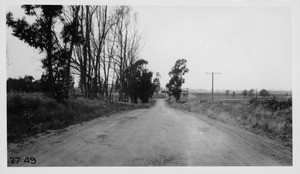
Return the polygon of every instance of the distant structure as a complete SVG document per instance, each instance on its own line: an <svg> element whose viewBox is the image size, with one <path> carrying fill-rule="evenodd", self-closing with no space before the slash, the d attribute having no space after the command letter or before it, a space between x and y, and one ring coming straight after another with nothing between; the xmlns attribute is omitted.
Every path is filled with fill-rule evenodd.
<svg viewBox="0 0 300 174"><path fill-rule="evenodd" d="M188 100L189 96L189 89L187 88L182 88L181 91L181 99L186 100Z"/></svg>

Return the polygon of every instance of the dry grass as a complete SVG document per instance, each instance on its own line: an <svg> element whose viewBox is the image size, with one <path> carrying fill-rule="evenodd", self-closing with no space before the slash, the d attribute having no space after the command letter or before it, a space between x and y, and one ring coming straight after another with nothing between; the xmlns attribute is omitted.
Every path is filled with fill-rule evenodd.
<svg viewBox="0 0 300 174"><path fill-rule="evenodd" d="M101 100L92 100L81 98L75 98L67 100L61 104L55 100L46 97L40 93L34 93L32 94L8 94L7 99L7 130L8 142L12 142L19 141L26 137L31 136L50 129L58 129L66 127L70 125L109 115L122 111L143 108L148 108L154 105L154 101L152 101L148 104L134 104L118 102L113 103Z"/></svg>
<svg viewBox="0 0 300 174"><path fill-rule="evenodd" d="M169 100L169 104L173 107L189 111L190 112L199 113L203 115L223 122L228 123L245 128L254 132L268 137L275 140L282 142L285 146L292 147L292 106L283 108L272 109L265 104L259 103L251 103L248 101L215 101L213 102L196 98L184 103L177 103L172 100Z"/></svg>

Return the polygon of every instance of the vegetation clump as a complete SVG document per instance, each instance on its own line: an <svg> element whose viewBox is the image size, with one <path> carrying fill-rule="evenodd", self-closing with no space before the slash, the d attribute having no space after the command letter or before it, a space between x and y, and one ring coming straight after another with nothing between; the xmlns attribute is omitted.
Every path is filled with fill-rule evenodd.
<svg viewBox="0 0 300 174"><path fill-rule="evenodd" d="M285 146L292 147L292 99L278 99L274 97L271 99L259 99L253 98L249 101L245 100L237 101L232 100L212 101L196 98L184 103L168 101L171 106L177 108L185 110L192 112L199 113L210 118L218 120L227 123L239 126L247 129L255 133L266 136L274 140L277 140L284 144Z"/></svg>
<svg viewBox="0 0 300 174"><path fill-rule="evenodd" d="M250 99L249 102L250 103L256 105L261 105L265 107L267 109L272 111L273 112L280 110L284 110L292 107L292 98L288 98L287 100L280 99L276 99L276 97L272 97L271 99L259 100L255 98Z"/></svg>
<svg viewBox="0 0 300 174"><path fill-rule="evenodd" d="M33 93L29 94L23 93L9 93L7 96L7 134L8 142L16 142L21 140L26 137L35 135L39 133L46 132L47 130L64 128L68 126L104 116L108 116L117 112L141 108L149 108L155 103L152 101L148 104L132 104L120 102L111 102L103 100L89 99L85 99L81 97L75 98L71 98L62 102L58 102L57 100L49 98L41 93Z"/></svg>

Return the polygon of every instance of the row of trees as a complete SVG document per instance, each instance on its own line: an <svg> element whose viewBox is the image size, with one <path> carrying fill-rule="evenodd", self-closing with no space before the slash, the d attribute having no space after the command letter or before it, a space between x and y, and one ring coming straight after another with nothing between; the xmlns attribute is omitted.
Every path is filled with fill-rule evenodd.
<svg viewBox="0 0 300 174"><path fill-rule="evenodd" d="M245 96L254 97L252 96L256 95L254 89L252 89L248 90L244 89L241 94L243 95L241 96L247 97ZM259 96L265 97L270 95L270 94L267 90L263 89L259 92ZM229 94L229 90L226 90L225 95L226 93L227 98ZM233 97L235 96L235 92L233 90Z"/></svg>
<svg viewBox="0 0 300 174"><path fill-rule="evenodd" d="M252 97L256 94L255 93L254 89L250 89L249 91L245 89L245 90L242 91L242 94L245 98L247 96ZM259 96L266 97L270 95L270 94L266 89L262 89L261 91L260 89Z"/></svg>
<svg viewBox="0 0 300 174"><path fill-rule="evenodd" d="M73 75L79 75L79 84L82 94L85 98L97 98L110 97L114 89L119 90L119 101L129 97L136 103L135 97L143 94L133 94L133 86L140 81L147 81L147 92L149 97L154 88L153 85L158 83L152 81L152 73L142 66L148 62L142 60L138 61L142 45L141 35L139 34L137 24L137 16L129 6L91 6L73 5L69 6L53 5L23 5L22 7L26 15L35 18L34 23L29 23L25 18L19 19L14 19L13 14L9 12L6 17L7 19L6 23L12 30L12 34L29 45L40 50L44 57L42 61L45 72L41 77L47 82L47 93L50 97L58 99L64 99L69 97L70 91L74 80ZM138 88L145 90L146 87L139 86ZM146 102L146 99L141 99ZM157 77L156 81L160 79Z"/></svg>
<svg viewBox="0 0 300 174"><path fill-rule="evenodd" d="M248 90L244 89L241 94L243 95L241 96L248 97L246 96L253 97L255 95L257 95L255 92L255 90L253 89ZM260 96L265 97L266 97L270 95L270 94L267 90L263 89L261 90L260 91L258 95ZM226 90L225 94L228 98L229 95L229 92L231 91L227 90ZM233 90L232 95L234 97L235 97L235 93Z"/></svg>

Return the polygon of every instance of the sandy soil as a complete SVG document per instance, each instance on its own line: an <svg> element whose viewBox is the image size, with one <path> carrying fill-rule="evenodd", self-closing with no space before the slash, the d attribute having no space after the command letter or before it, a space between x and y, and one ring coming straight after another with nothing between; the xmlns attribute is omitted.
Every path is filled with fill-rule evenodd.
<svg viewBox="0 0 300 174"><path fill-rule="evenodd" d="M63 130L55 131L32 138L21 144L8 144L8 166L150 166L237 166L241 165L262 166L270 166L291 165L291 152L287 149L269 140L241 129L215 121L199 115L172 109L168 106L164 100L158 100L153 108L123 112L118 114L103 118L96 119L89 122L69 127ZM11 164L9 158L15 156L23 158L30 156L35 157L37 163L33 165L27 163Z"/></svg>

